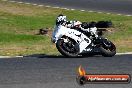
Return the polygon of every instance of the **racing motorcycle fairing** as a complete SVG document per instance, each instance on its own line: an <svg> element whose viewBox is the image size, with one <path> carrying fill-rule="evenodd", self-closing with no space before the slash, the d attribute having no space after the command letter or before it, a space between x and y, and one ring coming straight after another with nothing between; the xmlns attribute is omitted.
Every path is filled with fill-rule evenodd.
<svg viewBox="0 0 132 88"><path fill-rule="evenodd" d="M74 29L71 29L61 25L57 26L55 26L54 30L55 29L52 35L52 42L57 43L57 41L63 37L64 36L66 36L76 41L77 44L78 42L79 48L79 52L82 53L84 51L88 51L91 49L86 49L87 46L91 44L91 41L87 36L80 32Z"/></svg>

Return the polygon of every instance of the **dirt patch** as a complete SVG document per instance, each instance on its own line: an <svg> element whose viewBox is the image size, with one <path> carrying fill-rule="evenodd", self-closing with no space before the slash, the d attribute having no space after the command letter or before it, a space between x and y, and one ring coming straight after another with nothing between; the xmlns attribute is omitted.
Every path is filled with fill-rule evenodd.
<svg viewBox="0 0 132 88"><path fill-rule="evenodd" d="M132 39L122 39L124 40L120 40L114 41L114 42L117 48L117 51L120 52L125 52L123 51L127 52L131 52L132 46Z"/></svg>

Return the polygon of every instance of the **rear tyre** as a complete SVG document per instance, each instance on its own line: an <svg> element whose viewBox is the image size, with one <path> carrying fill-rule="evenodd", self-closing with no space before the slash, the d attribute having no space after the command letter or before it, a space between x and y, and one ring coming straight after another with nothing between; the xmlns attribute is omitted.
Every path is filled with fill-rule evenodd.
<svg viewBox="0 0 132 88"><path fill-rule="evenodd" d="M64 39L60 39L57 41L56 46L59 52L63 55L67 57L77 57L79 53L79 47L77 43L72 39L68 38L68 42L64 42Z"/></svg>

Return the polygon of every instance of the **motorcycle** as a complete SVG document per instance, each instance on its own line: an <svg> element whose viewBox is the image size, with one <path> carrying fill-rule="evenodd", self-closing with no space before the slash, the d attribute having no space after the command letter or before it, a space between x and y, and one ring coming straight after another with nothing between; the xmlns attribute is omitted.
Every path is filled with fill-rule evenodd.
<svg viewBox="0 0 132 88"><path fill-rule="evenodd" d="M93 26L94 23L89 24L85 22L81 24L77 25L73 27L66 27L67 23L62 22L62 23L55 25L54 30L52 34L52 39L51 37L52 42L56 44L56 47L61 54L67 57L72 57L85 56L94 55L95 53L99 55L101 55L107 57L111 57L115 55L116 53L116 48L114 44L109 40L106 38L102 37L102 35L101 30L99 33L98 30L99 30L95 25ZM80 25L81 27L81 28L85 29L89 29L91 31L87 32L80 29Z"/></svg>

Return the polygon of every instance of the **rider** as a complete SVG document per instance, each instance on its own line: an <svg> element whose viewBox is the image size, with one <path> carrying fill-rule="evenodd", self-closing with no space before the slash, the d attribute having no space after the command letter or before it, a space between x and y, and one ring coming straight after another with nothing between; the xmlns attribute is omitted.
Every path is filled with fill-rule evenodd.
<svg viewBox="0 0 132 88"><path fill-rule="evenodd" d="M94 23L89 24L85 22L81 23L83 22L77 21L68 21L66 20L66 16L65 16L61 14L57 17L56 21L56 25L62 25L68 28L75 29L76 28L82 30L86 32L89 32L96 37L98 37L98 35L96 33L97 28L95 27Z"/></svg>
<svg viewBox="0 0 132 88"><path fill-rule="evenodd" d="M82 23L79 21L68 21L66 20L66 16L65 16L61 14L57 17L56 21L56 25L62 25L69 28L72 28L76 26L80 26Z"/></svg>
<svg viewBox="0 0 132 88"><path fill-rule="evenodd" d="M61 25L59 24L63 25L67 22L66 18L67 17L61 14L57 17L56 21L56 25Z"/></svg>

